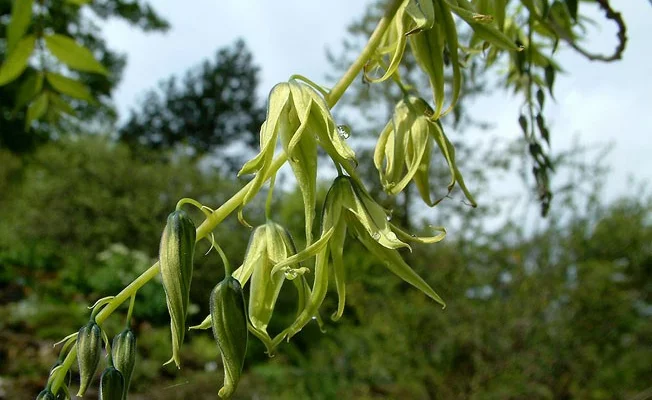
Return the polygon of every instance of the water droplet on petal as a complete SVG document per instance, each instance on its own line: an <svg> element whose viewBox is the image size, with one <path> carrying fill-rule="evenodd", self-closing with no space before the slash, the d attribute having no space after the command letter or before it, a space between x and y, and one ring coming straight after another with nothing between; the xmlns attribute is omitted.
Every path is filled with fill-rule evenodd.
<svg viewBox="0 0 652 400"><path fill-rule="evenodd" d="M379 240L381 236L382 235L378 232L374 232L372 235L372 238L375 240Z"/></svg>
<svg viewBox="0 0 652 400"><path fill-rule="evenodd" d="M388 232L386 236L389 238L387 239L393 240L397 240L397 235L392 232Z"/></svg>
<svg viewBox="0 0 652 400"><path fill-rule="evenodd" d="M387 214L386 219L388 222L392 220L393 216L393 209L390 209Z"/></svg>
<svg viewBox="0 0 652 400"><path fill-rule="evenodd" d="M317 318L318 317L314 316L313 315L312 320L317 320Z"/></svg>
<svg viewBox="0 0 652 400"><path fill-rule="evenodd" d="M349 126L345 125L338 125L337 127L337 131L340 137L345 140L349 138L351 134L351 130Z"/></svg>

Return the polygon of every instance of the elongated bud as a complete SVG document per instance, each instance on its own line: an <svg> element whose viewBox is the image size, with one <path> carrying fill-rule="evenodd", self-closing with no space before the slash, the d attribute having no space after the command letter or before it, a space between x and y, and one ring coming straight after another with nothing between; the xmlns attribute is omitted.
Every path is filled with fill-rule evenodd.
<svg viewBox="0 0 652 400"><path fill-rule="evenodd" d="M80 378L80 387L77 396L83 396L91 382L97 369L101 356L101 348L102 344L101 333L101 329L97 323L91 321L80 329L77 338L77 354Z"/></svg>
<svg viewBox="0 0 652 400"><path fill-rule="evenodd" d="M162 234L159 257L161 274L166 296L167 305L171 321L172 351L172 357L166 364L174 361L177 367L180 368L180 362L179 351L185 337L185 322L188 306L193 267L193 259L196 237L195 225L187 214L180 209L171 213L168 217L167 224Z"/></svg>
<svg viewBox="0 0 652 400"><path fill-rule="evenodd" d="M210 295L210 312L212 323L213 334L221 353L224 367L224 383L218 394L223 398L228 398L235 392L243 369L247 346L248 338L247 320L243 290L239 282L233 276L228 276L215 287Z"/></svg>
<svg viewBox="0 0 652 400"><path fill-rule="evenodd" d="M125 381L121 372L114 367L110 366L103 371L100 381L99 400L122 400L124 395L125 387Z"/></svg>
<svg viewBox="0 0 652 400"><path fill-rule="evenodd" d="M126 399L130 384L131 377L135 366L136 356L136 338L134 332L130 329L127 328L114 337L112 344L112 355L114 367L121 372L124 378L124 394L123 398Z"/></svg>
<svg viewBox="0 0 652 400"><path fill-rule="evenodd" d="M55 397L49 389L44 389L37 395L36 400L55 400Z"/></svg>

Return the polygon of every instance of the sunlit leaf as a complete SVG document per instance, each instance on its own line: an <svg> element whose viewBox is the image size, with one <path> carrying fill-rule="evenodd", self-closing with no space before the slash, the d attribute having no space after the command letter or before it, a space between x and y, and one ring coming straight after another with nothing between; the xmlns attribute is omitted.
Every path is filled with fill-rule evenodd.
<svg viewBox="0 0 652 400"><path fill-rule="evenodd" d="M26 129L30 126L33 121L40 119L44 115L47 110L48 106L48 92L42 92L28 107L25 121Z"/></svg>
<svg viewBox="0 0 652 400"><path fill-rule="evenodd" d="M11 54L16 45L26 32L32 17L33 0L14 0L12 6L11 19L6 29L7 41L7 54Z"/></svg>
<svg viewBox="0 0 652 400"><path fill-rule="evenodd" d="M0 86L4 85L14 80L22 74L28 64L29 58L33 51L35 46L36 40L34 35L29 35L19 41L13 51L5 60L0 69Z"/></svg>
<svg viewBox="0 0 652 400"><path fill-rule="evenodd" d="M71 37L59 34L52 34L45 36L46 46L53 55L62 62L72 68L80 71L97 73L104 75L108 75L108 71L100 62L96 60L91 51L87 48L78 43Z"/></svg>
<svg viewBox="0 0 652 400"><path fill-rule="evenodd" d="M49 84L55 89L61 93L72 97L78 99L86 101L90 103L96 103L95 99L92 96L88 87L80 82L57 73L47 72L45 76Z"/></svg>
<svg viewBox="0 0 652 400"><path fill-rule="evenodd" d="M24 79L19 88L17 93L15 102L14 111L15 112L21 109L34 99L35 96L41 92L43 86L44 74L41 72L37 72L31 71L28 75L26 79Z"/></svg>
<svg viewBox="0 0 652 400"><path fill-rule="evenodd" d="M73 4L78 6L82 6L88 4L92 2L92 0L66 0L68 3Z"/></svg>
<svg viewBox="0 0 652 400"><path fill-rule="evenodd" d="M49 95L49 100L50 108L72 116L76 115L75 111L69 103L68 103L58 95L54 93L50 92Z"/></svg>

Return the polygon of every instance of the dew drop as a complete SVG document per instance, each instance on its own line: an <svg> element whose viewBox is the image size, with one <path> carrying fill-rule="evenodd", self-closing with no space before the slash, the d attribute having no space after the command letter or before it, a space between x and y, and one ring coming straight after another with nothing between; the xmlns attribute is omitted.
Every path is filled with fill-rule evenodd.
<svg viewBox="0 0 652 400"><path fill-rule="evenodd" d="M386 219L388 222L392 220L393 216L393 209L390 209L387 214Z"/></svg>
<svg viewBox="0 0 652 400"><path fill-rule="evenodd" d="M372 238L375 240L379 240L381 236L382 235L378 232L374 232L372 235Z"/></svg>
<svg viewBox="0 0 652 400"><path fill-rule="evenodd" d="M345 140L349 138L351 134L351 130L349 126L347 125L338 125L337 127L337 131L340 137Z"/></svg>
<svg viewBox="0 0 652 400"><path fill-rule="evenodd" d="M313 315L312 320L317 320L317 318L318 317L314 316Z"/></svg>
<svg viewBox="0 0 652 400"><path fill-rule="evenodd" d="M397 240L397 235L392 232L391 232L387 233L387 235L388 239L393 240Z"/></svg>

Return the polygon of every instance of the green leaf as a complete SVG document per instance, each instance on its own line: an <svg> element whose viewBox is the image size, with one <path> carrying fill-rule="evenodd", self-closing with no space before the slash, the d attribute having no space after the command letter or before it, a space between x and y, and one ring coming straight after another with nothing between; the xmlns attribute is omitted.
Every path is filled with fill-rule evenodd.
<svg viewBox="0 0 652 400"><path fill-rule="evenodd" d="M523 134L527 136L528 132L528 123L526 118L525 115L521 114L518 119L519 124L523 132Z"/></svg>
<svg viewBox="0 0 652 400"><path fill-rule="evenodd" d="M555 69L553 65L549 65L545 67L545 80L550 94L553 98L554 99L553 89L555 78Z"/></svg>
<svg viewBox="0 0 652 400"><path fill-rule="evenodd" d="M91 51L78 43L70 37L59 34L53 34L45 37L45 42L47 47L54 56L69 67L80 71L97 73L104 75L108 75L108 70L98 61L94 57Z"/></svg>
<svg viewBox="0 0 652 400"><path fill-rule="evenodd" d="M96 103L95 99L92 96L87 86L75 80L56 73L46 72L46 78L49 84L55 89L61 93L77 99L83 100L92 103Z"/></svg>
<svg viewBox="0 0 652 400"><path fill-rule="evenodd" d="M572 19L576 21L577 21L578 9L579 1L577 0L564 0L564 2Z"/></svg>
<svg viewBox="0 0 652 400"><path fill-rule="evenodd" d="M536 123L541 135L548 145L550 145L550 139L549 132L545 124L545 122L542 114L540 113L539 113L536 118Z"/></svg>
<svg viewBox="0 0 652 400"><path fill-rule="evenodd" d="M68 3L76 5L81 7L82 6L86 4L88 4L92 2L92 0L66 0Z"/></svg>
<svg viewBox="0 0 652 400"><path fill-rule="evenodd" d="M5 61L0 68L0 86L4 85L11 82L21 75L27 66L28 64L29 58L33 51L35 46L36 39L34 35L29 35L18 42L18 43L13 51L5 60Z"/></svg>
<svg viewBox="0 0 652 400"><path fill-rule="evenodd" d="M44 74L41 72L36 73L36 72L31 71L23 81L20 86L17 93L15 102L14 113L21 109L34 99L35 96L41 92L43 86L43 82Z"/></svg>
<svg viewBox="0 0 652 400"><path fill-rule="evenodd" d="M537 97L537 101L539 105L540 110L542 110L544 106L545 100L545 95L543 91L539 88L537 91L536 95Z"/></svg>
<svg viewBox="0 0 652 400"><path fill-rule="evenodd" d="M33 0L14 0L12 8L11 19L7 27L7 53L10 54L20 39L26 32L32 17L32 12Z"/></svg>
<svg viewBox="0 0 652 400"><path fill-rule="evenodd" d="M26 129L28 129L31 124L31 122L39 119L46 113L48 105L48 92L42 92L29 106L27 111L26 120L25 118Z"/></svg>
<svg viewBox="0 0 652 400"><path fill-rule="evenodd" d="M75 111L70 104L69 104L64 100L58 94L50 92L49 97L49 101L51 109L55 109L56 110L72 116L76 115Z"/></svg>

